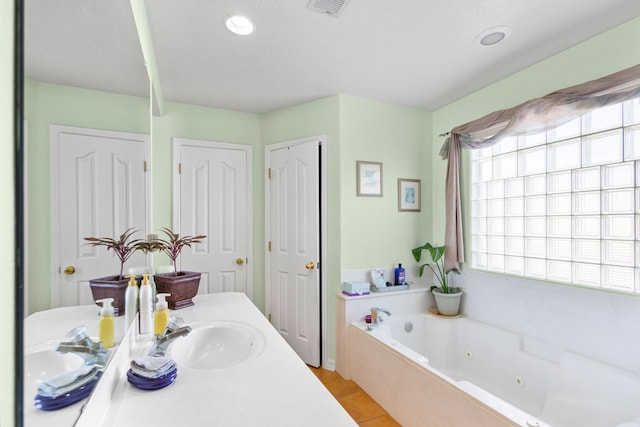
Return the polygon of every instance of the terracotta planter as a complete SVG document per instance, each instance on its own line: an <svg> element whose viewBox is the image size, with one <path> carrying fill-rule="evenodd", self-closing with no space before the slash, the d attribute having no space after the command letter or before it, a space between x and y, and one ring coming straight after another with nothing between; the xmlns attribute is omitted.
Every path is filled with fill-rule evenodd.
<svg viewBox="0 0 640 427"><path fill-rule="evenodd" d="M127 278L117 279L121 276L115 275L91 280L89 281L94 301L100 300L106 298L113 298L114 316L122 316L125 312L125 294L129 279ZM103 305L100 303L95 303L99 306Z"/></svg>
<svg viewBox="0 0 640 427"><path fill-rule="evenodd" d="M167 300L169 309L176 310L195 305L192 299L198 291L201 273L196 272L180 271L176 273L172 272L153 275L157 293L167 293L171 295L165 299Z"/></svg>
<svg viewBox="0 0 640 427"><path fill-rule="evenodd" d="M458 314L461 300L463 292L460 288L450 288L451 293L442 293L441 288L434 288L432 292L434 297L439 314L446 316L454 316Z"/></svg>

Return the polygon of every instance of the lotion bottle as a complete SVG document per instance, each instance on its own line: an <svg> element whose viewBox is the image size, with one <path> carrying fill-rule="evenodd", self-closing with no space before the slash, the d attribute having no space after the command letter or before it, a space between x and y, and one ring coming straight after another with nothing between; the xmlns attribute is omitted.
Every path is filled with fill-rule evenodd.
<svg viewBox="0 0 640 427"><path fill-rule="evenodd" d="M138 287L136 282L136 278L135 274L126 276L130 279L125 294L125 331L129 328L131 324L135 319L137 315L138 307Z"/></svg>
<svg viewBox="0 0 640 427"><path fill-rule="evenodd" d="M167 327L168 322L169 318L169 312L168 305L165 298L171 295L167 293L159 293L157 295L158 301L156 305L156 309L154 313L154 335L163 335Z"/></svg>
<svg viewBox="0 0 640 427"><path fill-rule="evenodd" d="M143 274L143 280L140 291L140 320L139 322L140 334L148 334L153 332L153 316L152 295L152 291L149 282L149 274Z"/></svg>
<svg viewBox="0 0 640 427"><path fill-rule="evenodd" d="M100 340L105 348L110 348L114 346L114 327L115 323L114 314L114 310L112 306L113 298L105 298L97 301L98 302L102 302L102 307L100 311L99 334Z"/></svg>

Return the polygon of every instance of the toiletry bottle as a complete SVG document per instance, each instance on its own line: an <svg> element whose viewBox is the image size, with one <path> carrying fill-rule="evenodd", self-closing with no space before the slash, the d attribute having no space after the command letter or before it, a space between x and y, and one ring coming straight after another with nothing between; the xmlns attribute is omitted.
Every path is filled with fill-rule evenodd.
<svg viewBox="0 0 640 427"><path fill-rule="evenodd" d="M167 327L168 322L169 318L169 312L168 305L165 298L171 295L167 293L159 293L157 295L158 301L156 305L156 309L154 313L154 335L163 335Z"/></svg>
<svg viewBox="0 0 640 427"><path fill-rule="evenodd" d="M113 298L104 298L95 302L102 302L102 307L100 311L99 332L99 338L105 348L110 348L114 346L114 327L115 323L114 316L114 310L112 306Z"/></svg>
<svg viewBox="0 0 640 427"><path fill-rule="evenodd" d="M397 286L404 285L405 283L405 270L402 266L402 264L398 264L398 266L395 270L394 281L394 285Z"/></svg>
<svg viewBox="0 0 640 427"><path fill-rule="evenodd" d="M138 307L138 287L136 282L136 278L135 274L126 276L130 279L125 294L125 331L129 328L132 322L134 322L137 315Z"/></svg>
<svg viewBox="0 0 640 427"><path fill-rule="evenodd" d="M139 322L140 334L148 334L153 332L153 316L152 295L152 291L149 282L149 274L143 274L143 280L140 291L140 318Z"/></svg>

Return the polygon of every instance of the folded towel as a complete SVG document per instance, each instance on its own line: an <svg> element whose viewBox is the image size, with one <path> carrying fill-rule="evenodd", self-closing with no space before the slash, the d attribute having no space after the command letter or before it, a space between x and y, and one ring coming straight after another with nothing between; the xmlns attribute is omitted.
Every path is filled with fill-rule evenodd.
<svg viewBox="0 0 640 427"><path fill-rule="evenodd" d="M38 387L38 395L45 397L55 397L63 395L84 385L93 380L100 371L100 367L97 365L91 365L83 364L79 369L72 371L63 373L47 380L43 381Z"/></svg>
<svg viewBox="0 0 640 427"><path fill-rule="evenodd" d="M176 368L176 364L174 360L166 357L143 356L135 359L131 361L131 369L133 373L139 376L152 379L161 377L171 372Z"/></svg>

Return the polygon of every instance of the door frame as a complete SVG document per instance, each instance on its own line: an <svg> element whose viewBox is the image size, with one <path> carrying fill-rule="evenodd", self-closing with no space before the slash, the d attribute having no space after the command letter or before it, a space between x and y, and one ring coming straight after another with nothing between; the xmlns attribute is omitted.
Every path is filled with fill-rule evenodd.
<svg viewBox="0 0 640 427"><path fill-rule="evenodd" d="M173 220L172 229L179 233L180 215L180 211L178 207L180 200L180 187L179 183L180 177L180 149L184 146L191 146L208 148L231 149L240 151L244 151L247 157L246 177L247 183L247 221L246 240L247 260L246 265L251 268L246 268L247 295L252 302L253 300L253 260L249 255L254 253L253 242L253 146L248 144L219 142L215 141L173 137L173 199L172 204Z"/></svg>
<svg viewBox="0 0 640 427"><path fill-rule="evenodd" d="M50 255L51 299L50 308L60 307L60 277L61 271L59 249L60 240L59 227L60 218L59 213L59 177L59 151L60 147L59 136L63 133L72 133L107 138L126 139L143 142L144 146L145 159L147 163L147 175L145 180L146 204L147 205L145 223L146 229L151 232L152 205L151 193L152 169L150 163L150 136L146 134L105 130L58 125L49 125L50 166ZM149 255L146 262L149 262Z"/></svg>
<svg viewBox="0 0 640 427"><path fill-rule="evenodd" d="M320 273L319 283L320 299L320 324L321 366L331 370L335 367L335 362L330 362L328 358L328 270L326 264L328 257L328 233L327 186L327 176L328 143L326 134L265 145L265 164L264 168L265 196L265 244L271 240L270 231L270 208L271 204L270 185L268 170L270 166L271 152L285 147L316 142L320 151L320 163L319 167L320 175L319 183L320 207L319 223L320 229L319 237L320 259L319 267ZM265 246L265 309L267 313L271 312L270 260L270 253Z"/></svg>

